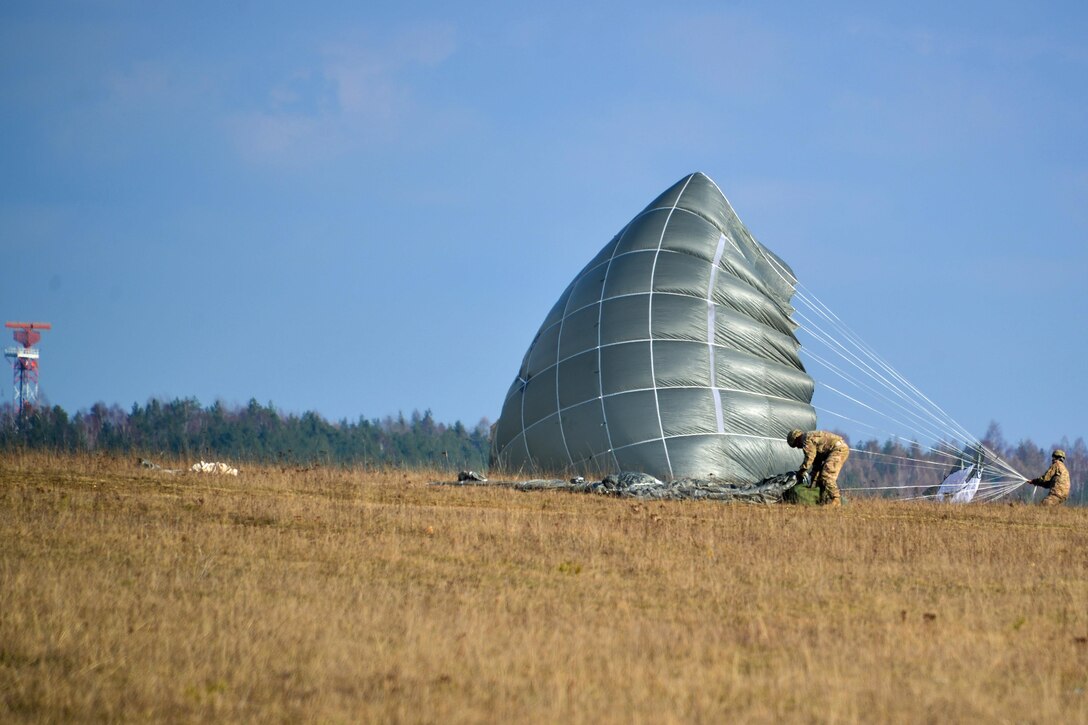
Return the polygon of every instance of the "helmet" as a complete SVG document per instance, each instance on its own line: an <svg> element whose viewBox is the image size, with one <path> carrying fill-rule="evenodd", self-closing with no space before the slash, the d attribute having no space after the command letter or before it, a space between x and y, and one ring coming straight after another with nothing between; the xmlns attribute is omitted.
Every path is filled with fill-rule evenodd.
<svg viewBox="0 0 1088 725"><path fill-rule="evenodd" d="M1052 454L1052 458L1063 460L1065 459L1066 455L1065 451L1061 449L1055 449Z"/></svg>
<svg viewBox="0 0 1088 725"><path fill-rule="evenodd" d="M801 429L792 429L788 434L786 438L789 445L793 446L803 437L804 433Z"/></svg>

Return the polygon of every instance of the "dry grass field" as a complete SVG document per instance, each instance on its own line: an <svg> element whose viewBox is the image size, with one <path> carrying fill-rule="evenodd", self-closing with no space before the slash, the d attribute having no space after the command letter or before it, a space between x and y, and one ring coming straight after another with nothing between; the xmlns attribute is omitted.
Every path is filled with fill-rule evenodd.
<svg viewBox="0 0 1088 725"><path fill-rule="evenodd" d="M586 495L427 485L439 472L247 469L238 477L162 473L119 460L28 456L0 460L0 720L5 722L80 721L554 722L1088 722L1088 510L1004 505L940 505L851 500L842 510L688 502L644 503Z"/></svg>

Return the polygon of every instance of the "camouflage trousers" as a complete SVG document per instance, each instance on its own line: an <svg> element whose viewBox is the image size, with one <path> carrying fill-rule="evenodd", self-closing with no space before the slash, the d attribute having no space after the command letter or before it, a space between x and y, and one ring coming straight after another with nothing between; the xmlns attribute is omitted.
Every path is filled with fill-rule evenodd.
<svg viewBox="0 0 1088 725"><path fill-rule="evenodd" d="M1063 504L1067 497L1059 492L1052 489L1045 498L1041 500L1039 505L1046 506L1055 506Z"/></svg>
<svg viewBox="0 0 1088 725"><path fill-rule="evenodd" d="M815 482L820 492L819 503L832 506L841 506L841 499L837 481L838 476L849 455L849 448L845 445L838 445L824 457L822 462L817 462L817 470L814 477Z"/></svg>

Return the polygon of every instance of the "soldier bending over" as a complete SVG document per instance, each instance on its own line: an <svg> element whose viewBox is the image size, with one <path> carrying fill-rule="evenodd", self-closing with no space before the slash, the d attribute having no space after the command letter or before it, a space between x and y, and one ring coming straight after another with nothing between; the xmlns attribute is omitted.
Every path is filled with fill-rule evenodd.
<svg viewBox="0 0 1088 725"><path fill-rule="evenodd" d="M787 436L787 442L792 447L803 449L805 455L803 463L797 472L798 484L803 481L805 473L811 470L813 482L820 488L819 503L834 506L842 505L836 480L849 455L849 447L842 437L833 433L819 430L806 432L795 428Z"/></svg>

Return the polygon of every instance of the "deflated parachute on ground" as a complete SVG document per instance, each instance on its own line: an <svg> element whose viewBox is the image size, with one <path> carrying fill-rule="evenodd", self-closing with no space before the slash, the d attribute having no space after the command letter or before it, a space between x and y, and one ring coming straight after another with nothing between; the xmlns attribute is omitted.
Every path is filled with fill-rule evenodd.
<svg viewBox="0 0 1088 725"><path fill-rule="evenodd" d="M586 265L559 298L538 331L509 390L493 436L492 465L510 471L578 473L589 476L611 471L640 471L665 480L688 476L751 484L799 466L800 452L787 446L784 435L793 428L814 428L813 381L801 365L791 314L795 278L788 266L751 236L714 182L700 172L678 181L641 212Z"/></svg>

